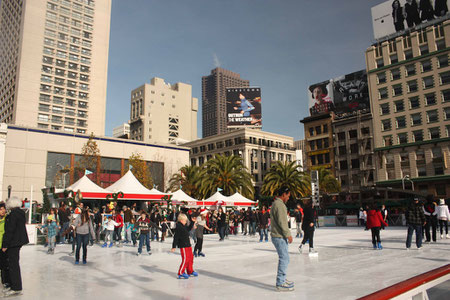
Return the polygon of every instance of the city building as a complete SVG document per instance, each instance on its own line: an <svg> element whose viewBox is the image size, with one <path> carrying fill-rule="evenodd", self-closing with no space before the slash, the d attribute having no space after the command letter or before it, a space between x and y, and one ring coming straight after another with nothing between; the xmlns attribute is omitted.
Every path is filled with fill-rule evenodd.
<svg viewBox="0 0 450 300"><path fill-rule="evenodd" d="M363 114L359 111L356 115L339 119L335 117L332 123L333 134L335 149L335 173L336 177L341 184L341 191L347 193L360 195L361 189L367 187L373 186L375 182L375 173L372 119L371 113L367 113Z"/></svg>
<svg viewBox="0 0 450 300"><path fill-rule="evenodd" d="M105 126L107 76L111 7L111 0L96 1L92 0L51 0L43 1L3 0L0 4L0 74L0 122L22 126L61 131L71 133L92 133L104 136Z"/></svg>
<svg viewBox="0 0 450 300"><path fill-rule="evenodd" d="M114 128L113 129L113 137L118 138L130 139L130 125L127 123L123 123L123 124Z"/></svg>
<svg viewBox="0 0 450 300"><path fill-rule="evenodd" d="M373 117L373 128L377 186L401 189L411 189L426 194L430 194L440 197L450 197L450 69L449 65L450 21L448 17L423 24L404 33L379 39L376 44L369 47L365 52Z"/></svg>
<svg viewBox="0 0 450 300"><path fill-rule="evenodd" d="M45 187L53 187L61 189L70 185L84 175L83 170L77 169L77 163L80 159L82 148L88 140L89 135L69 133L63 133L56 131L30 128L13 125L0 124L0 184L0 199L6 199L8 186L11 186L12 196L17 196L22 199L27 198L42 202L42 194L41 189ZM96 176L97 183L102 187L106 187L112 184L128 171L128 159L134 153L139 153L147 163L156 188L162 191L167 187L168 179L183 166L189 163L189 148L169 145L157 145L136 141L106 137L94 137L101 155L100 163L97 167Z"/></svg>
<svg viewBox="0 0 450 300"><path fill-rule="evenodd" d="M191 141L197 139L197 123L198 99L192 97L192 86L184 83L176 83L173 85L165 83L163 79L155 77L151 79L151 83L142 85L131 92L130 133L130 139L135 140L160 144L175 143L178 138L187 141Z"/></svg>
<svg viewBox="0 0 450 300"><path fill-rule="evenodd" d="M225 155L229 156L234 155L242 157L244 164L252 175L257 193L261 187L265 175L270 168L272 163L276 161L290 162L295 160L295 150L293 147L294 142L292 137L266 132L257 129L243 128L231 131L226 133L197 140L183 145L183 146L191 148L190 153L190 157L191 165L202 165L217 154Z"/></svg>
<svg viewBox="0 0 450 300"><path fill-rule="evenodd" d="M249 80L245 80L240 77L240 74L220 68L216 68L212 70L210 75L202 77L202 129L203 137L206 137L223 134L228 132L227 123L226 88L230 88L249 87Z"/></svg>
<svg viewBox="0 0 450 300"><path fill-rule="evenodd" d="M306 170L305 165L306 161L305 154L306 148L305 141L304 139L302 140L294 141L294 145L295 151L296 160L298 167L300 171L304 171Z"/></svg>
<svg viewBox="0 0 450 300"><path fill-rule="evenodd" d="M305 152L306 162L305 167L308 171L317 169L323 167L330 170L334 174L335 161L334 148L334 141L332 133L332 129L333 113L320 113L303 119L300 122L304 124L305 138Z"/></svg>

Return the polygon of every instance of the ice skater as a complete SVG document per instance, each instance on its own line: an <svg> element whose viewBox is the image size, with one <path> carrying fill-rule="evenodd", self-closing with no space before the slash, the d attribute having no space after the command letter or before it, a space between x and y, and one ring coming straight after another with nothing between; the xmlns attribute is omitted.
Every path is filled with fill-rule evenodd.
<svg viewBox="0 0 450 300"><path fill-rule="evenodd" d="M206 216L208 212L206 209L202 209L199 216L197 217L196 222L196 227L195 234L197 238L194 249L194 255L195 257L200 256L205 257L205 255L202 251L203 241L203 235L204 229L205 229L212 232L212 229L207 226L206 223Z"/></svg>
<svg viewBox="0 0 450 300"><path fill-rule="evenodd" d="M389 225L385 222L381 213L378 209L375 208L375 205L372 205L371 209L368 210L367 215L367 220L366 227L371 230L372 238L373 249L383 250L382 249L382 248L380 236L380 230L383 225L383 228L388 226Z"/></svg>
<svg viewBox="0 0 450 300"><path fill-rule="evenodd" d="M309 253L316 253L313 242L314 236L315 227L314 224L314 211L312 205L312 201L308 200L307 204L305 205L304 212L304 216L302 224L302 228L304 232L303 240L299 246L299 251L301 254L303 245L305 245L308 240L309 242Z"/></svg>
<svg viewBox="0 0 450 300"><path fill-rule="evenodd" d="M102 248L106 248L109 239L110 243L109 247L111 248L113 245L113 235L115 226L116 226L119 224L115 221L114 221L112 216L108 216L104 223L105 232L104 243L102 246Z"/></svg>
<svg viewBox="0 0 450 300"><path fill-rule="evenodd" d="M89 213L87 209L83 209L81 214L77 217L74 224L76 233L76 243L75 260L75 264L79 264L80 254L80 250L83 246L83 255L82 259L84 265L87 263L87 247L89 240L89 234L93 235L94 231L91 219L90 218Z"/></svg>
<svg viewBox="0 0 450 300"><path fill-rule="evenodd" d="M430 243L431 241L436 242L437 226L438 221L437 216L437 207L432 198L428 200L426 204L425 204L423 208L426 219L425 229L426 243ZM430 232L430 228L431 230L431 235Z"/></svg>
<svg viewBox="0 0 450 300"><path fill-rule="evenodd" d="M195 223L195 220L192 220L188 226L188 219L186 215L182 213L178 215L176 227L174 234L171 252L175 252L176 247L180 248L181 258L182 256L182 261L178 271L178 279L187 279L191 276L198 276L198 273L194 271L193 266L193 255L192 248L190 242L189 236L189 232L193 227Z"/></svg>
<svg viewBox="0 0 450 300"><path fill-rule="evenodd" d="M426 223L426 219L424 214L423 209L419 201L419 198L415 197L412 204L406 212L406 218L408 229L407 233L406 248L408 250L410 250L412 240L412 236L415 230L416 234L416 243L417 249L421 249L422 245L422 228Z"/></svg>
<svg viewBox="0 0 450 300"><path fill-rule="evenodd" d="M39 228L45 228L47 229L48 249L47 253L50 254L54 254L55 247L56 241L57 229L58 231L59 227L56 223L56 222L53 218L53 216L49 216L47 219L47 223L43 225L39 226Z"/></svg>
<svg viewBox="0 0 450 300"><path fill-rule="evenodd" d="M137 256L141 255L144 242L145 242L146 248L148 255L151 255L150 236L150 231L153 227L156 230L158 230L158 226L150 220L145 212L142 212L140 217L137 221L137 224L139 228L139 243Z"/></svg>
<svg viewBox="0 0 450 300"><path fill-rule="evenodd" d="M438 207L438 216L440 231L440 237L442 240L443 236L443 231L445 227L445 229L446 239L450 238L448 234L448 222L450 219L450 215L448 207L445 203L445 199L440 199L440 203Z"/></svg>

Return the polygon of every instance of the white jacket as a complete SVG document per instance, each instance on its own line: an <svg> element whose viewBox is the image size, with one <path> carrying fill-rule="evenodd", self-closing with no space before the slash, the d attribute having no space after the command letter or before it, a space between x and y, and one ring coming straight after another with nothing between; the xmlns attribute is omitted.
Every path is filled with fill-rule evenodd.
<svg viewBox="0 0 450 300"><path fill-rule="evenodd" d="M106 225L106 230L114 231L114 227L119 225L119 223L118 223L111 219L112 220L109 220L105 221Z"/></svg>
<svg viewBox="0 0 450 300"><path fill-rule="evenodd" d="M450 220L450 215L449 210L447 205L439 205L437 208L437 215L438 219L443 220Z"/></svg>

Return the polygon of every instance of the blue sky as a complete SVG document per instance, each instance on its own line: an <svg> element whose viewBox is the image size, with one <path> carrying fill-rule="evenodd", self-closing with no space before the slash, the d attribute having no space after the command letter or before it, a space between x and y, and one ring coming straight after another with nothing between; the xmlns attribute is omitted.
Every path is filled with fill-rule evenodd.
<svg viewBox="0 0 450 300"><path fill-rule="evenodd" d="M242 78L250 80L251 86L261 86L262 92L263 130L291 136L297 139L304 138L303 126L298 121L308 115L307 87L311 84L365 68L364 51L374 42L370 11L371 7L385 0L133 0L129 1L113 0L109 54L106 127L106 135L112 135L112 128L129 120L131 90L149 81L153 77L159 77L170 83L183 82L193 86L193 97L198 97L201 107L201 77L208 74L219 62L221 67L240 73ZM201 109L198 115L198 134L201 138Z"/></svg>

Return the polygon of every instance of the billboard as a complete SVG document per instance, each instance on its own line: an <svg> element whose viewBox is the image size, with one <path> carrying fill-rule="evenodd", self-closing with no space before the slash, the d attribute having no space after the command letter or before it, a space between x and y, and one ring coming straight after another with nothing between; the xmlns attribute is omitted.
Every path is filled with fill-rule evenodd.
<svg viewBox="0 0 450 300"><path fill-rule="evenodd" d="M437 18L445 18L448 11L447 0L389 0L371 8L374 35L375 39L379 39L385 36L393 34L397 32L402 32L406 29L410 29L425 22L431 21Z"/></svg>
<svg viewBox="0 0 450 300"><path fill-rule="evenodd" d="M246 88L227 88L226 91L227 117L227 127L243 127L247 126L256 127L262 127L261 96L261 89L258 87L250 87Z"/></svg>
<svg viewBox="0 0 450 300"><path fill-rule="evenodd" d="M336 118L343 118L354 115L357 111L361 111L363 113L370 112L370 103L366 70L362 70L316 84L310 86L308 91L310 114L315 115L334 111Z"/></svg>

